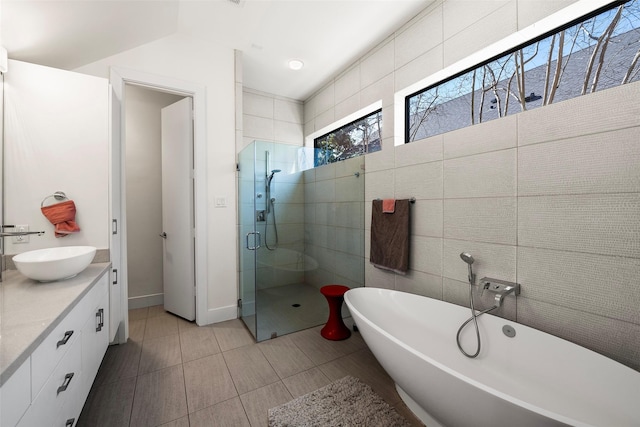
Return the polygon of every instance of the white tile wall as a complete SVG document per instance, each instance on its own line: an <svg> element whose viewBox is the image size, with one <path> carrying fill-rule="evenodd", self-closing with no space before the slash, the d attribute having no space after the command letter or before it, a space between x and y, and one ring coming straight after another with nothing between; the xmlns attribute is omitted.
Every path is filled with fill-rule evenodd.
<svg viewBox="0 0 640 427"><path fill-rule="evenodd" d="M516 163L517 159L515 148L452 159L444 161L444 198L480 197L516 196Z"/></svg>
<svg viewBox="0 0 640 427"><path fill-rule="evenodd" d="M335 102L338 104L358 94L360 90L360 69L359 64L357 64L338 77L335 82Z"/></svg>
<svg viewBox="0 0 640 427"><path fill-rule="evenodd" d="M366 167L368 172L372 172L384 170L393 169L395 162L395 155L394 157L395 150L392 149L393 145L393 141L383 141L382 150L372 153L366 154L367 163Z"/></svg>
<svg viewBox="0 0 640 427"><path fill-rule="evenodd" d="M395 166L399 168L400 167L436 161L443 159L443 135L438 135L429 138L398 146L395 150Z"/></svg>
<svg viewBox="0 0 640 427"><path fill-rule="evenodd" d="M274 119L274 101L273 97L263 95L253 92L243 91L243 114L261 117L270 119Z"/></svg>
<svg viewBox="0 0 640 427"><path fill-rule="evenodd" d="M638 271L640 259L640 83L633 83L396 147L385 143L382 152L366 156L364 227L365 280L367 286L398 289L464 305L468 305L467 268L458 255L467 250L476 258L474 269L478 278L485 276L522 283L522 294L517 298L510 295L498 314L586 346L640 370L640 335ZM361 105L375 98L383 100L384 140L391 142L396 135L389 119L397 106L389 103L396 90L409 86L464 57L574 2L576 0L495 0L480 1L448 0L432 5L353 65L315 96L305 102L305 134L346 115L359 99ZM404 277L369 265L371 199L389 197L418 199L412 209L412 255L410 272ZM491 295L480 297L476 289L477 306L491 305Z"/></svg>
<svg viewBox="0 0 640 427"><path fill-rule="evenodd" d="M488 277L511 281L516 281L516 247L512 246L460 240L444 239L443 244L443 276L463 282L467 282L467 265L460 258L461 252L470 252L474 257L475 261L473 265L474 272L478 279L484 277Z"/></svg>
<svg viewBox="0 0 640 427"><path fill-rule="evenodd" d="M360 98L360 94L358 93L336 104L334 112L335 117L345 117L350 115L360 110L361 106Z"/></svg>
<svg viewBox="0 0 640 427"><path fill-rule="evenodd" d="M274 122L272 119L244 114L243 119L243 128L244 137L253 140L265 140L270 141L274 140Z"/></svg>
<svg viewBox="0 0 640 427"><path fill-rule="evenodd" d="M522 296L528 298L578 310L610 317L631 323L640 324L640 287L636 285L640 276L640 259L614 256L608 256L535 248L519 247L517 252L518 268L518 281L528 284L522 290Z"/></svg>
<svg viewBox="0 0 640 427"><path fill-rule="evenodd" d="M274 134L273 138L278 142L297 145L301 145L301 141L303 141L303 130L299 123L295 123L283 121L274 121Z"/></svg>
<svg viewBox="0 0 640 427"><path fill-rule="evenodd" d="M522 298L518 303L518 322L539 329L603 354L640 371L640 350L637 344L640 340L640 325L634 323L624 322L604 316L597 315L526 298Z"/></svg>
<svg viewBox="0 0 640 427"><path fill-rule="evenodd" d="M370 54L361 61L360 68L360 79L361 87L364 88L378 81L384 77L390 75L394 70L394 42L387 42L387 43L377 48Z"/></svg>
<svg viewBox="0 0 640 427"><path fill-rule="evenodd" d="M608 132L588 135L557 141L521 147L518 152L518 191L520 195L541 195L595 193L617 193L638 191L640 187L640 126Z"/></svg>
<svg viewBox="0 0 640 427"><path fill-rule="evenodd" d="M418 271L411 271L410 273L404 276L398 274L396 277L395 289L404 292L408 292L433 298L442 299L442 276L425 273Z"/></svg>
<svg viewBox="0 0 640 427"><path fill-rule="evenodd" d="M395 68L397 69L403 66L430 50L442 44L443 38L442 25L443 25L441 13L434 11L418 20L412 25L404 31L399 33L395 39Z"/></svg>
<svg viewBox="0 0 640 427"><path fill-rule="evenodd" d="M578 0L555 0L551 1L529 0L518 0L518 28L521 29L533 24L539 20L577 1Z"/></svg>
<svg viewBox="0 0 640 427"><path fill-rule="evenodd" d="M574 137L632 127L640 126L640 85L637 83L625 85L591 94L587 98L581 97L576 98L529 111L525 114L518 114L518 142L519 146Z"/></svg>
<svg viewBox="0 0 640 427"><path fill-rule="evenodd" d="M438 45L395 71L395 86L396 90L403 89L428 75L432 74L444 67L443 52L443 45Z"/></svg>
<svg viewBox="0 0 640 427"><path fill-rule="evenodd" d="M640 193L627 193L627 194L520 197L518 203L518 244L522 246L564 250L609 255L613 255L640 258Z"/></svg>
<svg viewBox="0 0 640 427"><path fill-rule="evenodd" d="M442 198L443 185L442 168L442 162L427 163L399 168L395 170L395 185L394 190L396 198L407 198L414 197L417 199L438 199Z"/></svg>
<svg viewBox="0 0 640 427"><path fill-rule="evenodd" d="M473 23L463 29L450 37L447 37L447 30L445 30L444 53L444 65L448 66L469 55L491 44L504 38L517 30L517 4L516 0L511 0L480 20ZM474 18L478 15L468 12L475 8L476 3L496 5L502 2L490 0L485 2L468 2L469 9L460 14L451 14L445 9L444 27L449 28L456 25L454 23L463 21L462 17L469 16ZM445 7L449 4L459 4L463 2L453 1L455 2L445 2Z"/></svg>
<svg viewBox="0 0 640 427"><path fill-rule="evenodd" d="M416 200L415 204L412 205L411 218L411 223L412 235L418 236L443 237L443 226L444 222L443 218L444 210L443 208L444 204L443 200Z"/></svg>
<svg viewBox="0 0 640 427"><path fill-rule="evenodd" d="M373 82L369 85L363 88L360 94L360 101L361 109L376 102L382 100L383 106L388 106L393 104L394 82L394 78L393 74L389 74Z"/></svg>
<svg viewBox="0 0 640 427"><path fill-rule="evenodd" d="M442 238L428 237L413 235L410 241L410 263L412 270L428 273L439 276L442 276L442 256L443 242Z"/></svg>
<svg viewBox="0 0 640 427"><path fill-rule="evenodd" d="M510 2L509 0L455 0L453 1L445 1L443 7L443 18L444 22L442 27L444 39L450 38L471 26L479 22L483 22L486 17Z"/></svg>
<svg viewBox="0 0 640 427"><path fill-rule="evenodd" d="M444 141L444 158L448 159L516 147L517 145L517 115L503 117L503 118L466 127L441 135Z"/></svg>
<svg viewBox="0 0 640 427"><path fill-rule="evenodd" d="M288 100L276 98L274 101L274 119L278 121L282 121L287 122L301 124L303 123L303 104L298 101Z"/></svg>
<svg viewBox="0 0 640 427"><path fill-rule="evenodd" d="M498 198L450 199L444 200L444 237L448 238L509 245L516 245L516 197L502 197Z"/></svg>

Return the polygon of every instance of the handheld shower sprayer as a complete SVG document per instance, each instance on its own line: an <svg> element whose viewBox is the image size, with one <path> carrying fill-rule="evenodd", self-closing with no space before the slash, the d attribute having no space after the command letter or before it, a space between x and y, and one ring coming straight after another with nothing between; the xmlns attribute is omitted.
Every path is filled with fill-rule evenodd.
<svg viewBox="0 0 640 427"><path fill-rule="evenodd" d="M475 260L471 254L467 252L464 252L460 254L461 259L468 265L468 280L470 284L474 284L475 282L475 274L473 273L472 266Z"/></svg>
<svg viewBox="0 0 640 427"><path fill-rule="evenodd" d="M476 313L473 300L473 293L472 286L475 282L475 274L473 273L472 266L475 260L471 254L467 252L462 252L459 257L468 265L469 296L469 304L471 313L471 317L459 327L456 337L458 348L466 357L473 358L477 357L479 355L481 348L481 342L478 324L477 321L477 317L490 311L498 307L496 306L486 309L478 313ZM477 347L476 348L476 352L472 354L467 352L462 348L460 336L463 329L466 325L473 321L475 327Z"/></svg>
<svg viewBox="0 0 640 427"><path fill-rule="evenodd" d="M273 169L270 173L266 178L265 188L266 192L265 209L266 213L265 218L265 245L268 250L273 250L278 246L270 247L267 241L267 237L269 222L268 223L269 214L273 212L273 226L275 234L276 240L276 246L278 243L278 234L276 221L275 216L274 204L276 199L271 195L271 184L275 174L281 172L281 169ZM268 158L268 150L267 152L267 160Z"/></svg>

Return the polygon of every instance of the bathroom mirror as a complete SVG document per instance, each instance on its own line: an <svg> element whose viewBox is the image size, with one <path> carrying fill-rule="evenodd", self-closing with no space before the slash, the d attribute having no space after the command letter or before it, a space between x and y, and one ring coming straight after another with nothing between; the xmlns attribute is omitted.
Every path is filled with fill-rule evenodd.
<svg viewBox="0 0 640 427"><path fill-rule="evenodd" d="M4 223L4 193L3 189L4 175L4 108L5 104L4 99L4 73L0 73L1 80L0 81L0 225ZM4 252L4 246L3 239L0 237L0 260ZM0 279L1 277L1 270L0 272ZM2 262L2 268L4 265Z"/></svg>

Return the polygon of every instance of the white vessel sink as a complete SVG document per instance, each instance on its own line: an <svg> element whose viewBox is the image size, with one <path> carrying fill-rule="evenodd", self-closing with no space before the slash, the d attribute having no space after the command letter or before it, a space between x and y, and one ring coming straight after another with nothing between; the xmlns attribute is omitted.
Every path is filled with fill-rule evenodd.
<svg viewBox="0 0 640 427"><path fill-rule="evenodd" d="M96 248L91 246L71 246L67 247L60 247L35 250L19 254L13 257L13 261L18 271L29 278L43 282L49 282L73 277L87 268L92 261L96 252Z"/></svg>

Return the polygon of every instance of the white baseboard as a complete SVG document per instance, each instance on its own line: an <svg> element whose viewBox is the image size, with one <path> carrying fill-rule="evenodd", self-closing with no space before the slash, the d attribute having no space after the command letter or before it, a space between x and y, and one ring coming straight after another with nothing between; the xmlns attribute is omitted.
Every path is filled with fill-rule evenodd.
<svg viewBox="0 0 640 427"><path fill-rule="evenodd" d="M163 305L164 303L163 293L159 293L157 294L153 294L135 297L128 297L128 310L142 308L158 305Z"/></svg>

